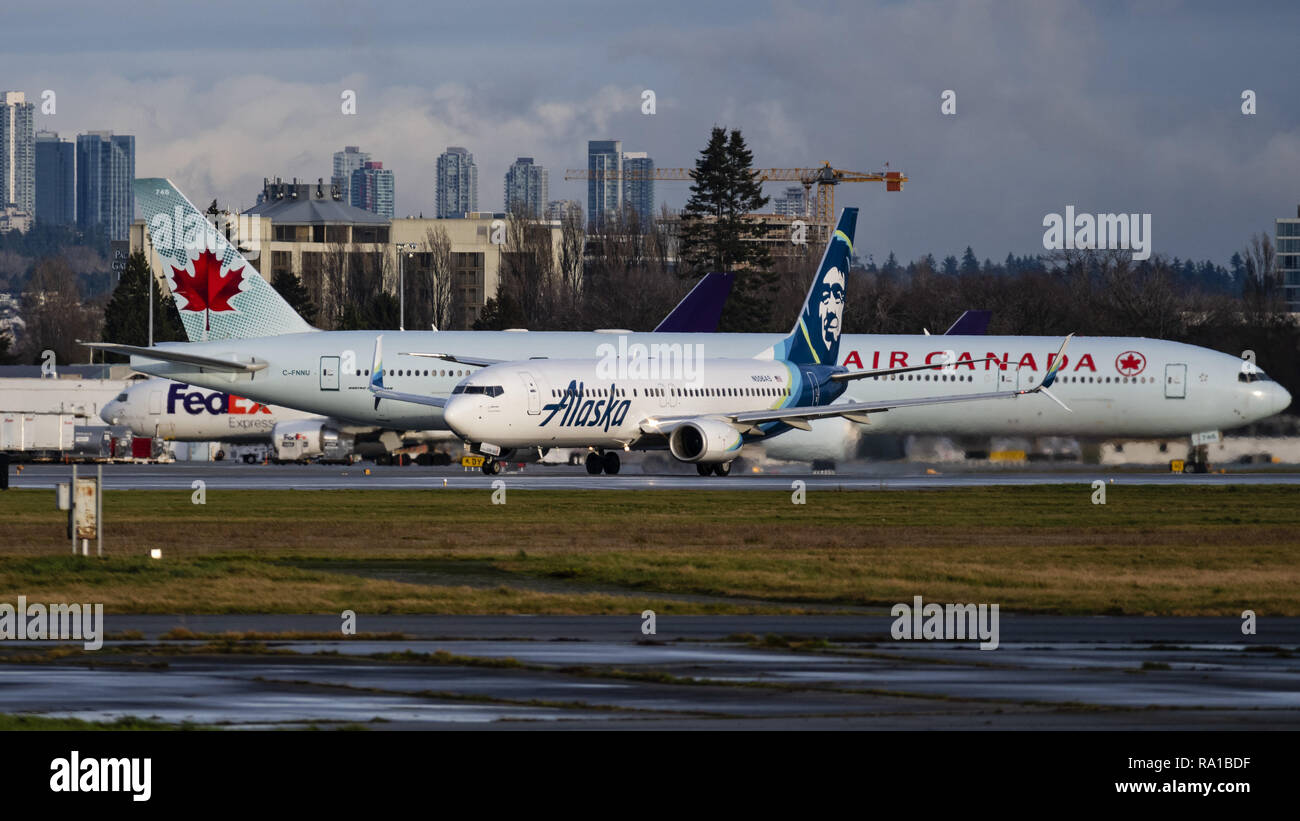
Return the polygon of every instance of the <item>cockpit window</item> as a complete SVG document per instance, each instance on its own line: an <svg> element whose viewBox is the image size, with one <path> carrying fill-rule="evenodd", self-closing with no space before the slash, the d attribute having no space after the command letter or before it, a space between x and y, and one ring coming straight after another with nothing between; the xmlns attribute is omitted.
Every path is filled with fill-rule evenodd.
<svg viewBox="0 0 1300 821"><path fill-rule="evenodd" d="M457 385L452 392L454 394L468 394L485 395L493 397L500 396L503 392L503 387L496 385Z"/></svg>
<svg viewBox="0 0 1300 821"><path fill-rule="evenodd" d="M128 395L124 392L117 395L115 401L124 402L128 400Z"/></svg>
<svg viewBox="0 0 1300 821"><path fill-rule="evenodd" d="M1251 372L1243 371L1238 374L1238 381L1244 383L1257 382L1261 381L1266 382L1275 381L1262 371L1256 370Z"/></svg>

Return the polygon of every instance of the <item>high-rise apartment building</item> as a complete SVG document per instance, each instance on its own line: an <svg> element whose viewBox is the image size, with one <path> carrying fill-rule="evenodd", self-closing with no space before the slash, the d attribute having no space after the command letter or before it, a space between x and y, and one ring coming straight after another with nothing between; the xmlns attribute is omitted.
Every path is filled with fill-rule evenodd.
<svg viewBox="0 0 1300 821"><path fill-rule="evenodd" d="M42 223L52 225L66 225L76 223L76 155L74 142L60 138L56 132L40 131L35 134L35 218Z"/></svg>
<svg viewBox="0 0 1300 821"><path fill-rule="evenodd" d="M358 146L346 146L343 151L335 152L333 156L333 170L330 182L339 188L342 202L351 203L350 185L353 172L364 167L365 163L371 161L371 155L367 152L361 152Z"/></svg>
<svg viewBox="0 0 1300 821"><path fill-rule="evenodd" d="M450 147L437 159L436 198L437 218L459 218L478 210L477 169L472 155L464 147Z"/></svg>
<svg viewBox="0 0 1300 821"><path fill-rule="evenodd" d="M34 104L26 101L25 93L17 91L0 91L0 210L11 205L30 215L34 212L35 198L34 116Z"/></svg>
<svg viewBox="0 0 1300 821"><path fill-rule="evenodd" d="M621 140L593 140L588 142L588 183L587 212L589 222L598 226L621 211L623 188L621 177L623 158Z"/></svg>
<svg viewBox="0 0 1300 821"><path fill-rule="evenodd" d="M773 199L774 214L790 217L802 217L807 216L807 208L806 195L802 186L789 186L784 189L782 195Z"/></svg>
<svg viewBox="0 0 1300 821"><path fill-rule="evenodd" d="M625 177L623 187L623 207L628 208L636 213L640 222L644 226L653 220L655 203L654 160L645 152L628 152L623 154L623 170Z"/></svg>
<svg viewBox="0 0 1300 821"><path fill-rule="evenodd" d="M588 219L597 226L618 215L626 208L635 211L643 225L653 219L655 206L654 161L646 152L623 152L621 140L593 140L588 142Z"/></svg>
<svg viewBox="0 0 1300 821"><path fill-rule="evenodd" d="M133 185L135 176L135 137L130 135L114 135L110 130L78 134L76 144L76 206L78 226L85 230L101 224L111 240L127 240L134 209Z"/></svg>
<svg viewBox="0 0 1300 821"><path fill-rule="evenodd" d="M1300 206L1298 206L1296 218L1277 218L1276 223L1275 245L1278 273L1283 289L1283 294L1288 310L1293 313L1300 313Z"/></svg>
<svg viewBox="0 0 1300 821"><path fill-rule="evenodd" d="M532 157L519 157L510 167L505 175L504 200L506 213L515 213L517 208L532 219L541 219L544 215L548 201L549 187L548 173L546 169L535 164Z"/></svg>
<svg viewBox="0 0 1300 821"><path fill-rule="evenodd" d="M393 171L383 168L382 162L365 162L362 167L352 172L350 184L350 205L392 219L394 215L395 185Z"/></svg>

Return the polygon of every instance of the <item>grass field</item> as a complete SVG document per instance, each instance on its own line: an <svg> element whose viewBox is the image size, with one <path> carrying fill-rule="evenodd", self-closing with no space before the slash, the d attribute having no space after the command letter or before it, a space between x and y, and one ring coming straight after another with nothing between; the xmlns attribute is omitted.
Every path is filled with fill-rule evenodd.
<svg viewBox="0 0 1300 821"><path fill-rule="evenodd" d="M489 491L208 491L206 505L191 505L189 490L108 492L104 500L106 560L73 559L65 535L66 514L54 509L52 491L13 490L0 494L0 588L8 601L21 592L31 601L100 601L108 612L239 612L624 613L650 608L669 613L799 612L808 608L886 606L919 594L932 601L993 602L1017 612L1201 615L1239 615L1244 608L1271 615L1300 615L1300 491L1287 487L1108 487L1106 505L1093 505L1088 483L1071 486L1008 487L896 492L811 492L800 506L786 492L666 491L625 492L513 491L504 506L491 504ZM161 562L145 558L152 547L164 550Z"/></svg>

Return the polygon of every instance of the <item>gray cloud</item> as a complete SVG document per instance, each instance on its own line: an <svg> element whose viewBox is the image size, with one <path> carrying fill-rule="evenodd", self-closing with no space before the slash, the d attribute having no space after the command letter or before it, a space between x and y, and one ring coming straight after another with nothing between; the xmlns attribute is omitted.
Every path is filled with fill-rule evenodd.
<svg viewBox="0 0 1300 821"><path fill-rule="evenodd" d="M141 2L127 11L71 1L4 12L6 50L0 57L0 87L59 92L59 113L38 123L68 134L102 127L137 135L139 174L170 176L194 199L250 205L264 176L328 177L332 152L358 143L397 173L399 214L432 213L435 159L447 145L467 145L479 161L481 205L500 208L501 176L516 156L532 155L551 170L552 196L585 199L585 186L561 180L564 168L584 166L587 138L623 138L627 150L647 150L661 166L690 166L713 124L743 128L760 166L832 165L873 171L887 161L913 177L903 194L888 194L876 185L843 185L836 201L863 208L859 246L876 256L958 253L969 242L982 257L1040 250L1042 216L1072 203L1081 210L1152 212L1156 251L1223 260L1299 202L1300 120L1291 54L1300 11L1288 3L1240 8L1205 3L1153 2L1127 6L1076 2L940 3L650 3L492 4L229 3L210 8ZM686 184L660 183L660 200L679 206L687 196ZM358 117L341 116L339 94L345 87L358 91ZM941 117L938 97L945 88L958 92L958 116ZM1239 94L1248 87L1259 94L1259 114L1241 116ZM655 89L659 113L640 115L640 92Z"/></svg>

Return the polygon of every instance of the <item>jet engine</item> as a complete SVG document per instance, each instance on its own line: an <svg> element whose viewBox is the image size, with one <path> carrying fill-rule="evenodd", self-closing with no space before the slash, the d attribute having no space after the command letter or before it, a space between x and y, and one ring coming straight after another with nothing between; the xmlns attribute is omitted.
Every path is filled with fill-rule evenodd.
<svg viewBox="0 0 1300 821"><path fill-rule="evenodd" d="M716 463L729 462L737 457L742 435L731 425L720 420L704 418L685 422L674 428L669 437L669 449L673 456L681 461L695 463Z"/></svg>

